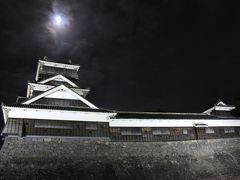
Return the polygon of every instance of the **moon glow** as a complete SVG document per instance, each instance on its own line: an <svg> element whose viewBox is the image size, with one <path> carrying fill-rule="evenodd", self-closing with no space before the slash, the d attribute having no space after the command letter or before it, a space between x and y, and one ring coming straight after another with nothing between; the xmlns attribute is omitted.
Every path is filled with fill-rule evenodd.
<svg viewBox="0 0 240 180"><path fill-rule="evenodd" d="M57 25L61 25L62 23L62 17L59 15L55 15L54 19L54 23Z"/></svg>

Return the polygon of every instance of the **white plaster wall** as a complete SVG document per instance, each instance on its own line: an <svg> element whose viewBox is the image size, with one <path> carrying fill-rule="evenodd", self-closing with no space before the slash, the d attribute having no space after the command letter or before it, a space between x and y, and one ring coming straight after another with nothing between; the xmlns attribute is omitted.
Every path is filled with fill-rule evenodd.
<svg viewBox="0 0 240 180"><path fill-rule="evenodd" d="M233 120L228 119L214 120L216 119L211 120L207 120L199 119L201 120L191 119L112 119L110 122L110 127L193 127L195 123L196 124L205 124L209 126L215 126L219 127L224 126L240 126L240 119L231 119Z"/></svg>
<svg viewBox="0 0 240 180"><path fill-rule="evenodd" d="M36 109L18 108L12 108L12 107L6 109L8 119L9 118L18 118L37 119L41 119L60 120L79 121L86 121L105 122L109 122L109 116L111 116L115 114L113 113L91 112L77 111L73 111L53 110Z"/></svg>

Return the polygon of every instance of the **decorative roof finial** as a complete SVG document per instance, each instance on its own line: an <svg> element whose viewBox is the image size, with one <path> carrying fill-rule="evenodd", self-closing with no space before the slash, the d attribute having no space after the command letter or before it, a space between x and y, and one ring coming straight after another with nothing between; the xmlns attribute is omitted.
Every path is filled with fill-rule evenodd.
<svg viewBox="0 0 240 180"><path fill-rule="evenodd" d="M44 56L43 60L48 61L48 57L46 56Z"/></svg>
<svg viewBox="0 0 240 180"><path fill-rule="evenodd" d="M72 60L70 58L68 61L69 64L72 64Z"/></svg>

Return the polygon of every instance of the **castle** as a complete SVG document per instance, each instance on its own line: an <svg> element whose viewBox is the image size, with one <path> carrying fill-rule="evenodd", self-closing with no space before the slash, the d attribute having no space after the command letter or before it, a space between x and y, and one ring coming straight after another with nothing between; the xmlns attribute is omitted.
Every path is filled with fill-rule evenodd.
<svg viewBox="0 0 240 180"><path fill-rule="evenodd" d="M108 110L97 107L86 99L86 97L90 90L80 86L78 82L78 73L80 66L70 63L59 63L45 58L38 61L35 81L28 83L26 97L18 97L15 104L2 104L2 108L5 125L1 134L5 137L46 137L51 138L58 137L81 138L86 138L90 139L101 138L113 141L175 141L220 138L240 137L240 117L234 113L235 106L228 105L221 101L218 102L211 108L202 113L181 113L159 112L125 112Z"/></svg>

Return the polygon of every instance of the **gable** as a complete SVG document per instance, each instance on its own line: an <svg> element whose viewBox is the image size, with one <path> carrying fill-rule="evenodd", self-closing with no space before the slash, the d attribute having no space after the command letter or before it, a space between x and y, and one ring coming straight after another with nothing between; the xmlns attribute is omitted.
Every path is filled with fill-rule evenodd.
<svg viewBox="0 0 240 180"><path fill-rule="evenodd" d="M61 75L58 75L54 76L39 82L41 84L50 83L48 82L54 81L63 82L67 83L73 87L78 87L78 86L67 78Z"/></svg>
<svg viewBox="0 0 240 180"><path fill-rule="evenodd" d="M27 100L21 104L29 104L33 103L38 100L41 99L47 98L54 99L73 100L78 100L85 104L86 105L91 108L97 109L97 107L82 97L78 94L67 87L63 85L59 85L61 86L56 87L45 92L39 95Z"/></svg>
<svg viewBox="0 0 240 180"><path fill-rule="evenodd" d="M36 95L36 94L40 94L40 93L51 89L55 87L54 86L42 84L32 83L28 82L27 91L27 98L29 98Z"/></svg>
<svg viewBox="0 0 240 180"><path fill-rule="evenodd" d="M60 91L57 91L46 96L43 98L50 98L63 99L67 99L78 100L78 97L74 95L73 94L68 92L69 91L62 90L58 90Z"/></svg>
<svg viewBox="0 0 240 180"><path fill-rule="evenodd" d="M85 98L89 92L91 90L89 89L83 89L75 88L71 88L71 90L72 90L78 94L84 97Z"/></svg>
<svg viewBox="0 0 240 180"><path fill-rule="evenodd" d="M203 112L203 113L210 114L214 111L230 111L236 108L234 107L236 106L230 105L228 105L223 102L224 101L219 100L214 106L214 107L211 108Z"/></svg>
<svg viewBox="0 0 240 180"><path fill-rule="evenodd" d="M217 102L216 106L228 106L222 101L218 101L220 102Z"/></svg>

